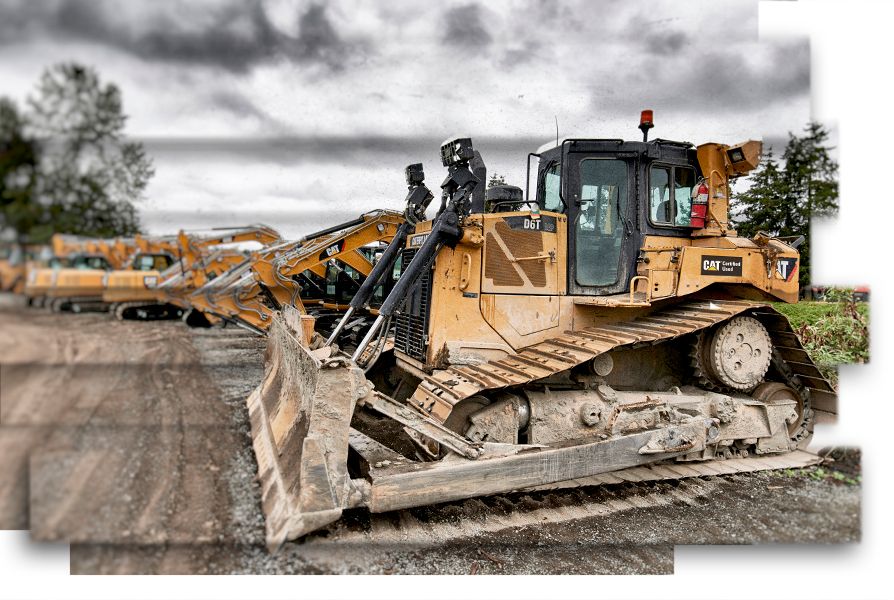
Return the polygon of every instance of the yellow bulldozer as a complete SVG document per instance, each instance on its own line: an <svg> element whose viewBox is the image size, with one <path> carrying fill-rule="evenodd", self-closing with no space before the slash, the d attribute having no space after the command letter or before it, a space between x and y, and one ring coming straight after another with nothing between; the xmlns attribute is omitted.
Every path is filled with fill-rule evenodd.
<svg viewBox="0 0 894 600"><path fill-rule="evenodd" d="M190 298L191 305L208 314L213 314L257 333L265 334L276 311L288 304L302 313L315 315L317 328L324 328L348 307L343 298L351 296L373 269L376 255L383 245L391 242L404 217L395 211L377 210L355 219L305 236L301 239L263 248L228 272L195 291ZM362 321L352 327L362 326Z"/></svg>
<svg viewBox="0 0 894 600"><path fill-rule="evenodd" d="M661 479L803 465L816 420L836 415L837 397L772 302L797 302L800 239L739 238L729 222L730 181L757 167L761 142L692 144L646 137L652 125L651 110L641 117L642 142L617 139L568 139L553 148L529 156L529 194L514 186L494 186L485 193L470 138L452 140L441 147L442 163L448 170L437 215L396 237L352 301L355 310L369 301L374 284L400 264L400 275L365 336L349 356L334 343L338 326L328 340L312 334L309 319L285 308L269 329L267 374L248 402L270 547L335 522L345 508L364 507L379 512L552 485L583 485L602 481Z"/></svg>

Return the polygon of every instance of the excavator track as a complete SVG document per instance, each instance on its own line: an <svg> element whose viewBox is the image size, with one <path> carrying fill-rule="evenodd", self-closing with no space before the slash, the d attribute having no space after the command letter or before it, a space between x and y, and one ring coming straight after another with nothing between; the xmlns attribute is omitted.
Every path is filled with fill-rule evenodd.
<svg viewBox="0 0 894 600"><path fill-rule="evenodd" d="M179 317L182 313L182 309L162 303L148 303L145 301L133 301L113 304L110 308L110 312L114 314L117 320L122 321L132 318L143 320L148 320L174 318Z"/></svg>
<svg viewBox="0 0 894 600"><path fill-rule="evenodd" d="M702 331L740 314L748 314L760 321L769 333L776 357L774 364L792 386L799 390L822 420L831 421L836 413L836 392L810 358L784 316L767 304L744 301L718 300L697 300L674 305L628 321L571 331L523 349L516 355L477 365L459 365L436 371L422 380L411 400L413 405L443 422L457 403L481 392L529 384L592 360L598 356L616 350L660 343Z"/></svg>

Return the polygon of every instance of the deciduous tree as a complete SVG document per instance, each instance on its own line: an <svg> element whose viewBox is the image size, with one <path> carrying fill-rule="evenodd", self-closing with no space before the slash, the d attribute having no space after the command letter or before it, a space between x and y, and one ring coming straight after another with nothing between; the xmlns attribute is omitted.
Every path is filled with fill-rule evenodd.
<svg viewBox="0 0 894 600"><path fill-rule="evenodd" d="M94 69L74 63L64 63L46 69L37 84L35 93L29 97L28 123L31 130L41 141L42 149L39 164L39 175L35 192L48 217L42 225L31 232L33 238L46 239L54 232L59 232L102 237L134 234L140 230L135 204L142 199L147 185L154 173L153 166L141 143L128 141L124 137L124 128L127 118L123 111L120 89L115 84L102 82Z"/></svg>

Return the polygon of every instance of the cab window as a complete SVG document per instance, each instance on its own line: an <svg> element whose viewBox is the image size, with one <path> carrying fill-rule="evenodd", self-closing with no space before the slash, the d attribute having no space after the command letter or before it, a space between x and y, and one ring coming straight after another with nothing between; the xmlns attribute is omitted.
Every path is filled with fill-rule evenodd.
<svg viewBox="0 0 894 600"><path fill-rule="evenodd" d="M73 261L72 268L87 270L90 269L101 270L110 268L109 264L104 257L98 256L84 256L78 257Z"/></svg>
<svg viewBox="0 0 894 600"><path fill-rule="evenodd" d="M652 166L650 176L650 219L655 223L671 224L670 184L670 168L664 167Z"/></svg>
<svg viewBox="0 0 894 600"><path fill-rule="evenodd" d="M133 268L140 271L149 271L154 270L155 264L155 256L146 254L142 254L137 257L136 262Z"/></svg>
<svg viewBox="0 0 894 600"><path fill-rule="evenodd" d="M695 173L693 169L678 167L674 169L674 190L675 214L674 221L676 225L685 226L689 226L691 219L691 202L693 190L695 183Z"/></svg>
<svg viewBox="0 0 894 600"><path fill-rule="evenodd" d="M326 270L326 296L335 297L338 275L340 270L334 263L334 261L330 261Z"/></svg>
<svg viewBox="0 0 894 600"><path fill-rule="evenodd" d="M675 226L689 226L691 218L691 196L695 181L695 171L689 167L654 165L650 168L649 187L649 217L651 222L656 225Z"/></svg>
<svg viewBox="0 0 894 600"><path fill-rule="evenodd" d="M403 256L403 252L396 257L392 271L392 280L396 282L400 277L402 270Z"/></svg>
<svg viewBox="0 0 894 600"><path fill-rule="evenodd" d="M544 174L543 186L544 194L544 202L543 209L547 211L558 212L564 212L564 205L560 197L561 180L561 165L558 163L553 163Z"/></svg>

